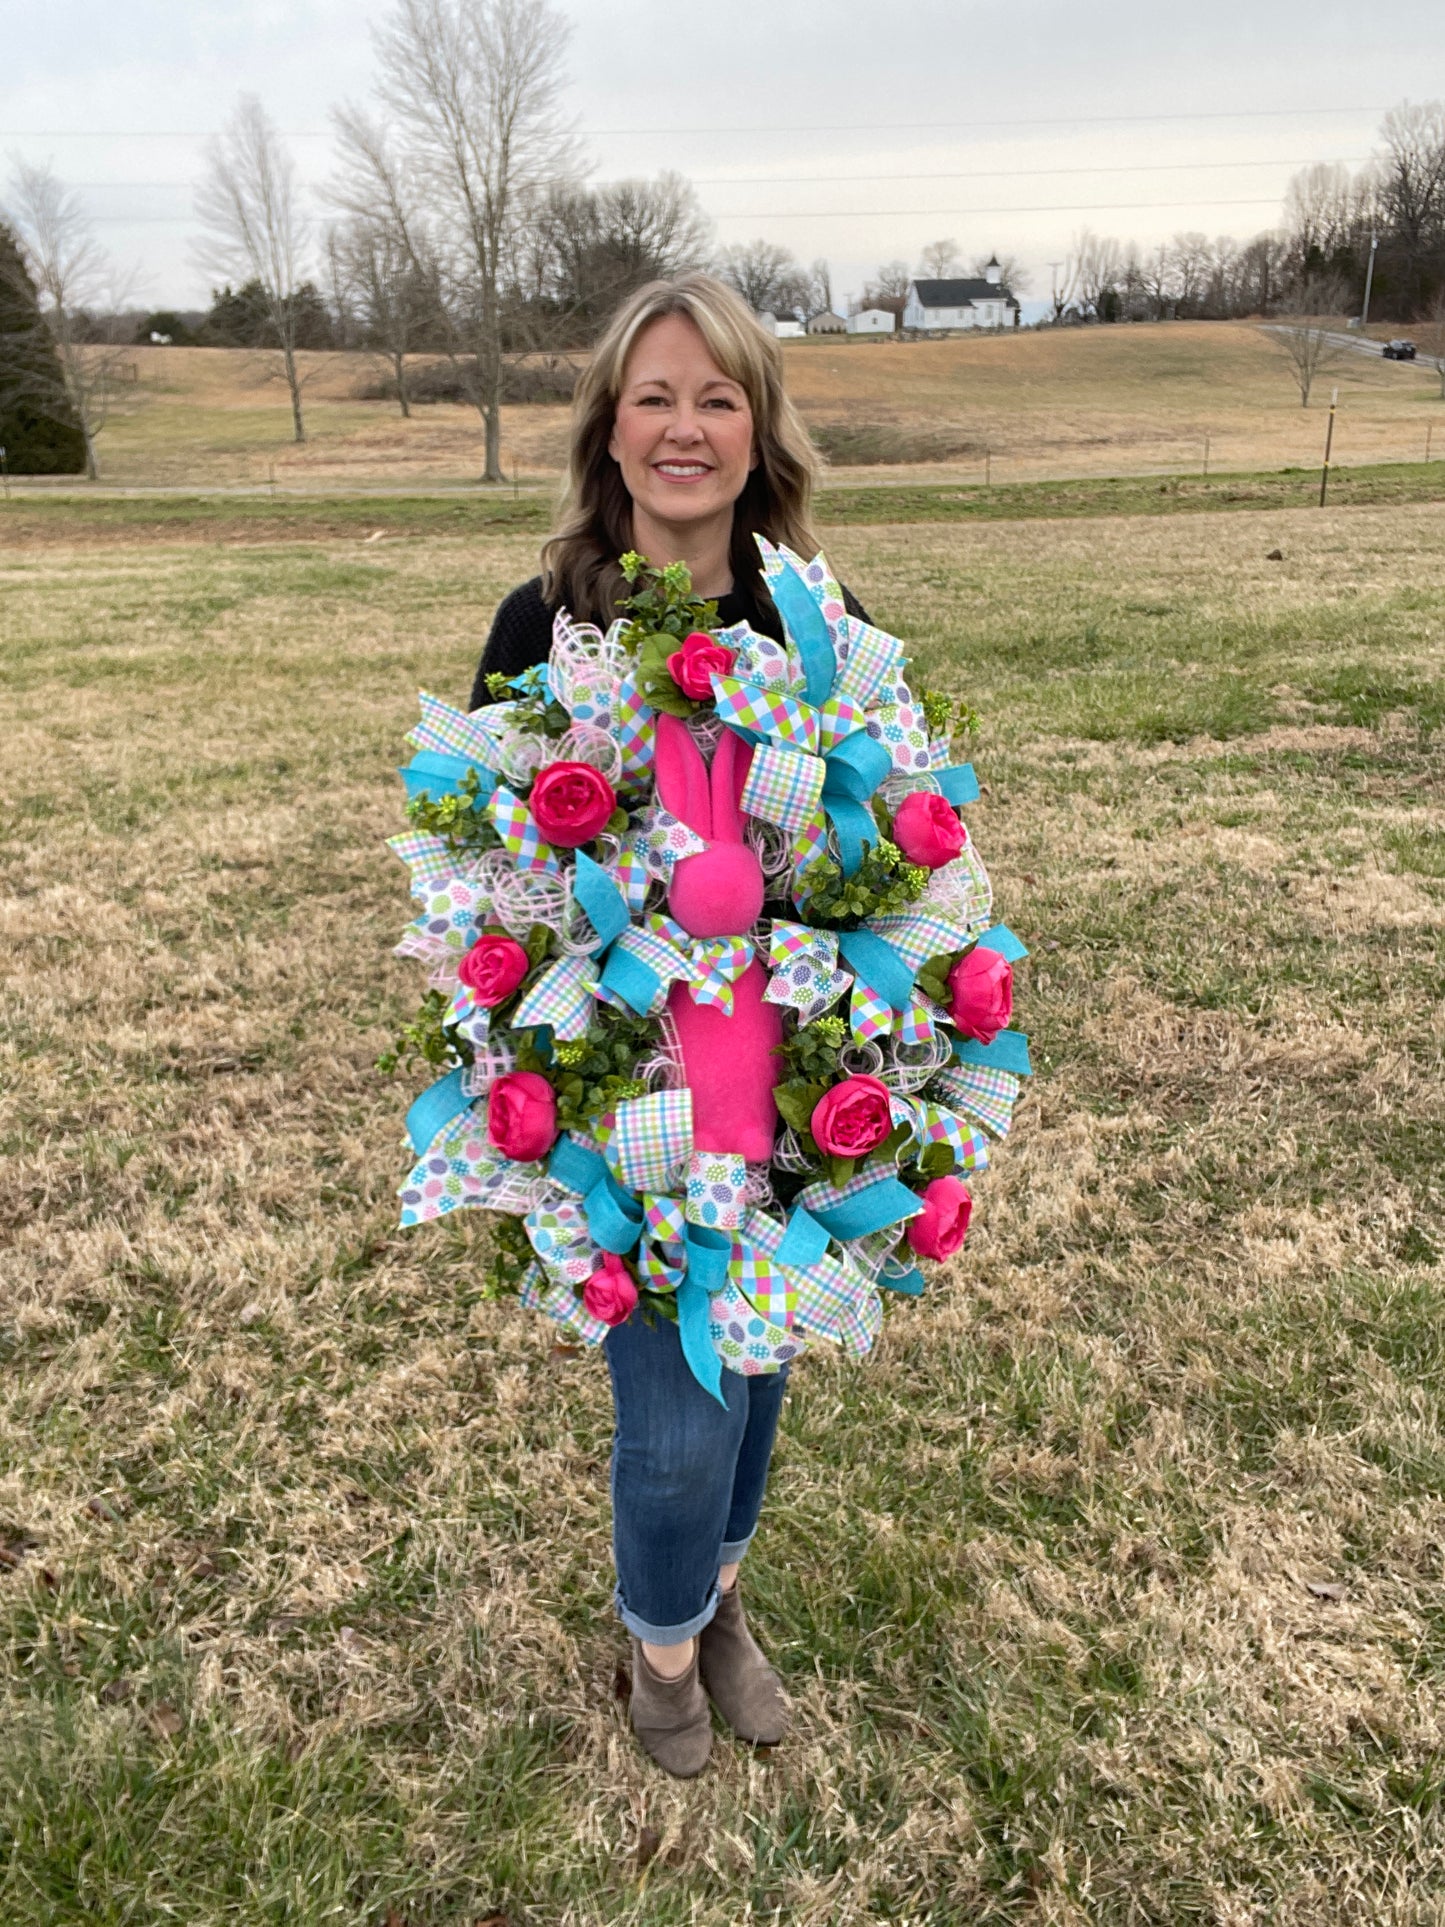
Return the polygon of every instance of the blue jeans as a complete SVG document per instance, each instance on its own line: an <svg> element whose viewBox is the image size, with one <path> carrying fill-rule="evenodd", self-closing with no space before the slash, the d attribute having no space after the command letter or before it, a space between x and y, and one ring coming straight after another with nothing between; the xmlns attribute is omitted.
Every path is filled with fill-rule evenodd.
<svg viewBox="0 0 1445 1927"><path fill-rule="evenodd" d="M676 1326L660 1318L650 1329L637 1311L627 1323L613 1328L604 1343L614 1394L615 1424L611 1477L617 1610L631 1633L655 1645L678 1644L699 1632L717 1611L719 1567L740 1560L757 1527L787 1373L746 1377L725 1369L720 1376L725 1408L696 1382L683 1356Z"/></svg>

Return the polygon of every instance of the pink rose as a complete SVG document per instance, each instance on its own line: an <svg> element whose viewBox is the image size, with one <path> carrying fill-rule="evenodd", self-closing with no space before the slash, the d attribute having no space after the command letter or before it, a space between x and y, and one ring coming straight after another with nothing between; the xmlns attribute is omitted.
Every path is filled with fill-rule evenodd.
<svg viewBox="0 0 1445 1927"><path fill-rule="evenodd" d="M499 1005L520 985L529 968L528 955L523 946L510 937L496 934L482 934L457 965L459 979L472 993L477 1003L489 1009Z"/></svg>
<svg viewBox="0 0 1445 1927"><path fill-rule="evenodd" d="M978 946L961 958L950 974L948 981L952 999L951 1021L960 1034L987 1045L1009 1024L1012 1012L1012 973L1010 963L996 951Z"/></svg>
<svg viewBox="0 0 1445 1927"><path fill-rule="evenodd" d="M549 1081L539 1073L519 1071L503 1075L491 1086L488 1108L488 1136L492 1145L506 1157L522 1163L537 1161L550 1149L557 1137L556 1099Z"/></svg>
<svg viewBox="0 0 1445 1927"><path fill-rule="evenodd" d="M972 1210L971 1193L958 1178L950 1175L934 1178L919 1195L924 1206L921 1214L907 1222L906 1240L915 1254L921 1257L941 1260L952 1256L963 1244L967 1236Z"/></svg>
<svg viewBox="0 0 1445 1927"><path fill-rule="evenodd" d="M729 675L735 665L736 651L705 632L691 632L683 641L680 648L667 657L667 668L673 680L684 694L696 701L711 702L713 695L710 678L713 673Z"/></svg>
<svg viewBox="0 0 1445 1927"><path fill-rule="evenodd" d="M604 828L616 809L616 795L610 782L595 767L581 762L560 761L544 766L536 776L528 803L539 833L549 843L560 848L574 848L595 838Z"/></svg>
<svg viewBox="0 0 1445 1927"><path fill-rule="evenodd" d="M890 1095L886 1086L873 1076L857 1075L828 1090L813 1109L810 1126L813 1137L823 1153L847 1158L864 1156L887 1138L891 1130Z"/></svg>
<svg viewBox="0 0 1445 1927"><path fill-rule="evenodd" d="M956 858L967 842L967 833L954 808L942 795L914 790L905 797L893 820L892 837L908 862L935 870Z"/></svg>
<svg viewBox="0 0 1445 1927"><path fill-rule="evenodd" d="M623 1259L615 1253L603 1252L599 1267L588 1279L583 1290L583 1301L588 1313L610 1326L619 1325L628 1319L638 1302L637 1287Z"/></svg>

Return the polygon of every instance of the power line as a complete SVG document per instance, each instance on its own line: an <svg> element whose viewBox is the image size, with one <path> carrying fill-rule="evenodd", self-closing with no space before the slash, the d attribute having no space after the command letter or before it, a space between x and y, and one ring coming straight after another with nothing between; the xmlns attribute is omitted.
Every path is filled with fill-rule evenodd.
<svg viewBox="0 0 1445 1927"><path fill-rule="evenodd" d="M993 120L908 121L871 123L856 121L833 124L769 124L744 127L731 123L717 131L738 135L880 132L887 131L918 132L1039 127L1159 124L1381 115L1382 109L1361 107L1322 107L1312 108L1117 115L1079 115ZM213 128L194 130L98 130L94 129L10 130L3 137L11 139L207 140L217 131ZM696 137L700 130L695 125L686 127L581 128L575 131L583 138L641 137L654 138ZM280 130L284 139L333 139L331 129Z"/></svg>
<svg viewBox="0 0 1445 1927"><path fill-rule="evenodd" d="M716 213L712 218L722 220L917 218L959 218L979 216L1106 212L1231 207L1279 207L1279 195L1261 197L1173 201L1015 205L952 208L948 207L778 210L774 208ZM99 215L88 217L97 224L134 225L193 225L196 217L177 215Z"/></svg>
<svg viewBox="0 0 1445 1927"><path fill-rule="evenodd" d="M755 175L740 177L687 176L692 186L741 185L835 185L933 180L941 181L1042 178L1046 177L1230 170L1266 167L1302 168L1318 165L1363 165L1368 156L1349 156L1336 159L1293 160L1273 157L1255 160L1160 163L1020 169L963 170L955 172L936 172L799 176ZM139 192L190 191L191 181L109 181L67 181L66 186L86 192L122 189Z"/></svg>

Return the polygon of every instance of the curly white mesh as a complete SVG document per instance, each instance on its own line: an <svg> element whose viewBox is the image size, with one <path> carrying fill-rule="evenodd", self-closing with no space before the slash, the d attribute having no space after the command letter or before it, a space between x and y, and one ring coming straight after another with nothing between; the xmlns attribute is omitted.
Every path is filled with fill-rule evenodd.
<svg viewBox="0 0 1445 1927"><path fill-rule="evenodd" d="M838 1067L846 1075L880 1075L885 1062L884 1053L878 1042L871 1041L846 1046L838 1052Z"/></svg>
<svg viewBox="0 0 1445 1927"><path fill-rule="evenodd" d="M570 892L568 881L562 876L513 868L507 857L507 869L492 881L491 894L494 913L508 933L523 942L534 924L542 924L552 929L560 929L566 916Z"/></svg>
<svg viewBox="0 0 1445 1927"><path fill-rule="evenodd" d="M687 720L687 727L705 762L710 764L712 756L727 726L714 710L695 711Z"/></svg>
<svg viewBox="0 0 1445 1927"><path fill-rule="evenodd" d="M630 660L615 636L616 624L606 638L594 625L574 622L564 610L554 620L548 682L557 701L574 717L579 707L596 715L610 714L618 683Z"/></svg>
<svg viewBox="0 0 1445 1927"><path fill-rule="evenodd" d="M879 791L891 816L895 813L908 793L918 791L941 794L941 785L936 776L928 773L907 773L895 770L884 781Z"/></svg>
<svg viewBox="0 0 1445 1927"><path fill-rule="evenodd" d="M743 1201L747 1206L765 1210L782 1208L772 1185L769 1165L762 1163L748 1163L746 1167Z"/></svg>
<svg viewBox="0 0 1445 1927"><path fill-rule="evenodd" d="M871 1279L876 1279L891 1254L899 1236L898 1226L892 1226L857 1239L840 1242L840 1249L851 1262Z"/></svg>
<svg viewBox="0 0 1445 1927"><path fill-rule="evenodd" d="M586 955L597 949L599 942L598 933L573 891L573 877L570 872L564 880L566 891L566 903L560 918L554 929L559 949L566 955Z"/></svg>
<svg viewBox="0 0 1445 1927"><path fill-rule="evenodd" d="M621 776L622 756L620 747L607 731L591 723L574 723L561 737L549 740L538 765L539 769L557 762L583 763L597 769L615 786Z"/></svg>
<svg viewBox="0 0 1445 1927"><path fill-rule="evenodd" d="M515 1069L517 1058L515 1049L503 1040L490 1040L477 1048L473 1063L463 1077L463 1090L469 1096L479 1096L488 1091L494 1082Z"/></svg>
<svg viewBox="0 0 1445 1927"><path fill-rule="evenodd" d="M530 1172L524 1165L512 1171L502 1171L487 1181L486 1208L514 1215L525 1215L540 1205L549 1205L567 1195L543 1175Z"/></svg>
<svg viewBox="0 0 1445 1927"><path fill-rule="evenodd" d="M654 1020L657 1026L656 1046L653 1055L635 1066L634 1075L654 1090L683 1088L686 1083L680 1036L670 1011L664 1006L656 1015Z"/></svg>
<svg viewBox="0 0 1445 1927"><path fill-rule="evenodd" d="M791 1127L783 1131L775 1144L773 1162L779 1169L799 1174L811 1172L814 1160L804 1149L795 1131Z"/></svg>
<svg viewBox="0 0 1445 1927"><path fill-rule="evenodd" d="M524 785L528 783L547 756L549 740L522 723L506 723L496 731L500 771L512 786Z"/></svg>
<svg viewBox="0 0 1445 1927"><path fill-rule="evenodd" d="M921 1089L935 1073L952 1059L952 1048L947 1038L940 1032L930 1040L918 1043L906 1043L895 1037L888 1040L887 1057L883 1067L877 1074L882 1082L899 1092L910 1093Z"/></svg>
<svg viewBox="0 0 1445 1927"><path fill-rule="evenodd" d="M793 835L782 827L757 818L747 818L745 839L757 856L765 878L770 881L787 876L793 867Z"/></svg>
<svg viewBox="0 0 1445 1927"><path fill-rule="evenodd" d="M970 839L957 858L932 873L929 883L916 903L919 908L926 908L966 928L988 923L992 908L992 887L986 870Z"/></svg>

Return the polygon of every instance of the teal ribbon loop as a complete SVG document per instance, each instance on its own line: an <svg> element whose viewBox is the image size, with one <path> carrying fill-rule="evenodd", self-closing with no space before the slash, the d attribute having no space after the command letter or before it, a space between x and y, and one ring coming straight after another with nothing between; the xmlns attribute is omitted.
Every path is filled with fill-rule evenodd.
<svg viewBox="0 0 1445 1927"><path fill-rule="evenodd" d="M1027 1036L1023 1033L1005 1030L998 1033L990 1044L984 1045L970 1039L956 1037L953 1046L955 1058L964 1064L999 1069L1021 1077L1031 1076L1032 1072Z"/></svg>
<svg viewBox="0 0 1445 1927"><path fill-rule="evenodd" d="M855 974L864 984L887 1002L892 1010L901 1015L909 1009L914 999L915 973L892 945L868 928L839 933L839 951Z"/></svg>
<svg viewBox="0 0 1445 1927"><path fill-rule="evenodd" d="M680 1338L684 1356L696 1381L722 1405L727 1406L721 1390L721 1361L713 1345L709 1328L711 1299L725 1285L732 1241L720 1232L688 1224L683 1232L688 1266L677 1293Z"/></svg>
<svg viewBox="0 0 1445 1927"><path fill-rule="evenodd" d="M877 1283L880 1288L913 1297L921 1295L925 1287L925 1280L916 1266L904 1273L891 1275L885 1272L878 1277Z"/></svg>
<svg viewBox="0 0 1445 1927"><path fill-rule="evenodd" d="M465 1069L459 1066L415 1098L406 1115L405 1125L412 1147L420 1156L442 1131L468 1108L472 1100L464 1088Z"/></svg>
<svg viewBox="0 0 1445 1927"><path fill-rule="evenodd" d="M568 1189L580 1195L590 1234L603 1249L622 1255L636 1246L642 1233L643 1211L640 1200L618 1181L599 1154L587 1149L565 1133L553 1148L548 1160L548 1174Z"/></svg>
<svg viewBox="0 0 1445 1927"><path fill-rule="evenodd" d="M892 759L885 748L864 730L857 730L825 756L825 778L821 802L837 834L844 875L855 875L861 864L864 850L879 841L879 829L867 803L889 773Z"/></svg>
<svg viewBox="0 0 1445 1927"><path fill-rule="evenodd" d="M612 878L580 848L576 854L576 864L573 880L573 893L598 935L591 954L598 955L629 927L631 919L627 904Z"/></svg>
<svg viewBox="0 0 1445 1927"><path fill-rule="evenodd" d="M829 1236L825 1227L804 1206L796 1205L791 1212L784 1234L775 1254L776 1263L796 1269L806 1269L819 1262L826 1252Z"/></svg>
<svg viewBox="0 0 1445 1927"><path fill-rule="evenodd" d="M819 708L830 696L837 673L837 663L828 626L819 606L803 581L791 566L785 564L781 572L767 581L768 589L790 637L797 647L805 675L805 700Z"/></svg>
<svg viewBox="0 0 1445 1927"><path fill-rule="evenodd" d="M478 795L483 801L494 793L499 780L496 773L461 757L434 751L417 751L409 764L398 770L410 801L425 794L436 800L461 792L463 780L474 771L481 778Z"/></svg>
<svg viewBox="0 0 1445 1927"><path fill-rule="evenodd" d="M864 1237L919 1214L924 1207L917 1194L895 1177L885 1177L832 1205L813 1209L812 1215L831 1237L844 1242Z"/></svg>
<svg viewBox="0 0 1445 1927"><path fill-rule="evenodd" d="M980 788L972 764L966 764L947 767L933 772L947 801L955 807L961 807L979 800Z"/></svg>
<svg viewBox="0 0 1445 1927"><path fill-rule="evenodd" d="M1010 963L1028 957L1027 948L1009 927L1003 924L986 929L977 939L977 947L994 951Z"/></svg>
<svg viewBox="0 0 1445 1927"><path fill-rule="evenodd" d="M634 955L614 948L610 951L600 977L601 986L623 998L639 1017L648 1013L661 985L661 981L656 972Z"/></svg>

